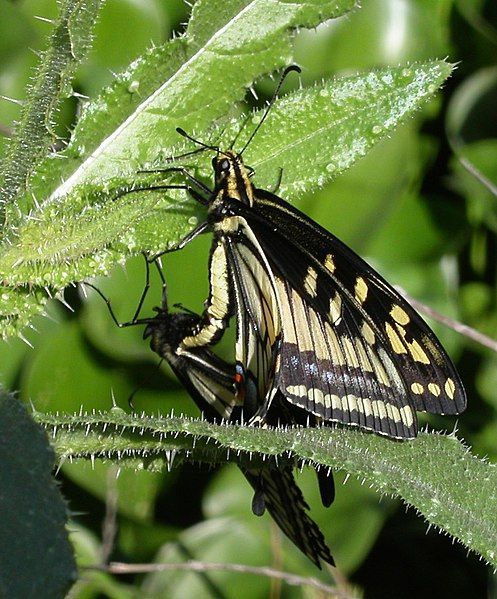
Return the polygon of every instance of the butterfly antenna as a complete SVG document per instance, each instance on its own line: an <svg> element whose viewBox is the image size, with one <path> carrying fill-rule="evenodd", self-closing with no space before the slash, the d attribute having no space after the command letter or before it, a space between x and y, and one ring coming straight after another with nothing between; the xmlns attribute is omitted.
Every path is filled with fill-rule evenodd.
<svg viewBox="0 0 497 599"><path fill-rule="evenodd" d="M168 157L164 161L166 164L191 156L204 152L207 148L205 147L200 147L200 148L180 154ZM152 170L141 170L137 172L155 172Z"/></svg>
<svg viewBox="0 0 497 599"><path fill-rule="evenodd" d="M283 83L289 73L293 71L301 73L301 69L296 65L291 65L284 70L279 82L273 95L261 119L247 141L242 149L239 153L240 157L241 156L259 130L269 113L269 112L278 96L281 89Z"/></svg>
<svg viewBox="0 0 497 599"><path fill-rule="evenodd" d="M183 129L179 127L176 128L177 133L196 144L200 146L201 146L202 150L212 150L217 152L218 153L220 152L219 148L220 147L207 144L204 143L196 139L191 136Z"/></svg>

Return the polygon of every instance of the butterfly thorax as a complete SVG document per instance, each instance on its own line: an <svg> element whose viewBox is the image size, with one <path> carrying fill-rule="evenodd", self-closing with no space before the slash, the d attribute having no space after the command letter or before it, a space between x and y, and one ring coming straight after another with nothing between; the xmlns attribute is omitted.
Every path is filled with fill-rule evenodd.
<svg viewBox="0 0 497 599"><path fill-rule="evenodd" d="M240 224L240 220L234 209L237 203L252 207L254 200L254 188L247 171L240 156L234 152L228 151L218 155L213 160L213 166L215 173L215 184L216 194L209 207L209 219L215 232L216 231L228 234L238 231Z"/></svg>

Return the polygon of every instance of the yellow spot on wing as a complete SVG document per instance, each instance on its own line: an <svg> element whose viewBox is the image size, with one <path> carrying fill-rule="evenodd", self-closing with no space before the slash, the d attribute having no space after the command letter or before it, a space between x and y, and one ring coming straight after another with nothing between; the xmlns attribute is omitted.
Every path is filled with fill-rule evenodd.
<svg viewBox="0 0 497 599"><path fill-rule="evenodd" d="M304 385L299 385L295 386L289 386L285 389L289 394L294 395L300 397L306 397L307 395L307 387Z"/></svg>
<svg viewBox="0 0 497 599"><path fill-rule="evenodd" d="M413 342L407 343L409 351L415 361L421 363L426 364L430 364L430 360L420 345L416 340L411 341Z"/></svg>
<svg viewBox="0 0 497 599"><path fill-rule="evenodd" d="M357 277L354 290L355 298L358 302L362 304L366 300L368 292L368 287L365 281L362 277Z"/></svg>
<svg viewBox="0 0 497 599"><path fill-rule="evenodd" d="M315 269L311 266L309 266L307 272L306 276L304 280L304 285L306 290L312 298L316 297L317 293L317 273Z"/></svg>
<svg viewBox="0 0 497 599"><path fill-rule="evenodd" d="M317 388L312 388L308 390L307 395L310 401L312 401L316 404L319 404L324 405L325 403L323 391Z"/></svg>
<svg viewBox="0 0 497 599"><path fill-rule="evenodd" d="M324 267L328 269L331 273L335 272L336 267L334 263L334 259L332 254L328 254L325 258L324 263Z"/></svg>
<svg viewBox="0 0 497 599"><path fill-rule="evenodd" d="M370 361L367 353L361 339L356 339L356 343L355 345L356 349L359 359L361 367L364 371L374 372L373 367Z"/></svg>
<svg viewBox="0 0 497 599"><path fill-rule="evenodd" d="M411 386L411 391L415 394L419 395L423 394L424 390L424 386L419 383L412 383Z"/></svg>
<svg viewBox="0 0 497 599"><path fill-rule="evenodd" d="M446 381L444 388L447 395L450 399L454 399L455 385L454 381L450 378L449 377Z"/></svg>
<svg viewBox="0 0 497 599"><path fill-rule="evenodd" d="M410 318L406 312L398 305L394 305L390 311L390 315L398 324L402 325L406 325L410 322Z"/></svg>
<svg viewBox="0 0 497 599"><path fill-rule="evenodd" d="M386 403L385 406L386 406L387 414L389 418L397 423L401 422L400 412L398 408L394 405L390 403Z"/></svg>
<svg viewBox="0 0 497 599"><path fill-rule="evenodd" d="M342 339L342 346L343 346L348 365L358 369L360 366L357 353L356 354L356 349L352 341L349 337L344 336Z"/></svg>
<svg viewBox="0 0 497 599"><path fill-rule="evenodd" d="M325 322L325 330L327 342L330 347L330 354L333 364L337 365L342 366L346 364L346 359L343 352L337 335L328 322Z"/></svg>
<svg viewBox="0 0 497 599"><path fill-rule="evenodd" d="M386 331L393 349L397 353L410 353L412 358L417 362L429 365L430 364L430 360L424 350L415 338L411 343L405 339L406 335L406 331L402 326L397 323L396 324L397 333L389 323L386 323Z"/></svg>
<svg viewBox="0 0 497 599"><path fill-rule="evenodd" d="M414 414L412 410L409 406L405 406L400 409L401 419L402 417L402 422L408 427L412 426L414 422Z"/></svg>
<svg viewBox="0 0 497 599"><path fill-rule="evenodd" d="M376 410L380 418L383 419L387 417L387 413L384 402L380 401L376 401L375 404Z"/></svg>
<svg viewBox="0 0 497 599"><path fill-rule="evenodd" d="M437 397L440 395L441 391L440 386L437 384L433 383L429 383L428 385L428 389L431 394Z"/></svg>
<svg viewBox="0 0 497 599"><path fill-rule="evenodd" d="M388 338L390 342L392 348L394 352L398 354L407 353L407 350L398 334L389 323L386 323L385 327Z"/></svg>
<svg viewBox="0 0 497 599"><path fill-rule="evenodd" d="M371 404L371 402L369 398L357 398L357 403L359 407L359 411L367 417L373 415L373 410Z"/></svg>
<svg viewBox="0 0 497 599"><path fill-rule="evenodd" d="M357 398L353 395L351 394L347 396L347 400L348 406L349 411L358 411Z"/></svg>
<svg viewBox="0 0 497 599"><path fill-rule="evenodd" d="M367 322L364 321L362 325L361 330L362 335L368 344L373 345L374 345L375 341L375 336L374 332Z"/></svg>
<svg viewBox="0 0 497 599"><path fill-rule="evenodd" d="M329 313L332 324L338 324L341 318L342 308L342 300L341 296L338 291L330 301L330 308Z"/></svg>

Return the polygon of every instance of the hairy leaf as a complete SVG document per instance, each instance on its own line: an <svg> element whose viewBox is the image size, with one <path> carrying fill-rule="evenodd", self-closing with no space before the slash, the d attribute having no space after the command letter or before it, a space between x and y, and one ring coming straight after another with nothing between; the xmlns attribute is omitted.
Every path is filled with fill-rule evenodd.
<svg viewBox="0 0 497 599"><path fill-rule="evenodd" d="M36 419L50 430L56 452L62 461L75 458L119 460L119 465L154 470L170 467L175 458L211 463L225 462L228 458L246 467L250 464L261 468L273 458L279 461L296 459L308 464L344 470L366 481L382 493L399 496L415 508L432 524L442 529L493 564L497 566L497 509L495 493L497 486L497 467L477 458L455 436L421 432L417 439L407 442L398 442L375 435L344 428L318 428L262 429L229 425L216 425L193 419L140 417L115 410L107 413L84 415L60 415L36 414Z"/></svg>

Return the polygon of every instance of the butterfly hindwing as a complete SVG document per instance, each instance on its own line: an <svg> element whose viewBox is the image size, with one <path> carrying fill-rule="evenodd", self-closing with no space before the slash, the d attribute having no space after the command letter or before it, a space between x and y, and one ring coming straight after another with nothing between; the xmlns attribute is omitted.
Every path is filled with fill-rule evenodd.
<svg viewBox="0 0 497 599"><path fill-rule="evenodd" d="M268 468L262 471L243 469L244 473L256 492L260 490L263 496L264 504L282 531L320 568L320 559L334 566L334 562L321 532L315 522L307 516L306 511L308 507L300 490L295 481L291 468L281 466L277 468Z"/></svg>
<svg viewBox="0 0 497 599"><path fill-rule="evenodd" d="M266 263L264 255L251 230L246 225L240 227L236 239L228 237L223 240L227 255L227 260L233 276L234 300L237 317L237 329L235 355L237 365L245 385L244 389L246 394L244 402L255 406L251 417L264 415L268 392L273 386L275 358L280 343L281 333L281 323L277 300L276 282L271 271Z"/></svg>
<svg viewBox="0 0 497 599"><path fill-rule="evenodd" d="M386 355L381 361L363 340L352 319L346 333L340 334L293 289L288 282L281 281L281 301L284 323L293 323L285 326L285 337L278 357L277 372L278 386L288 400L327 420L358 426L397 438L408 438L416 435L415 413L401 382L396 377L395 368Z"/></svg>

